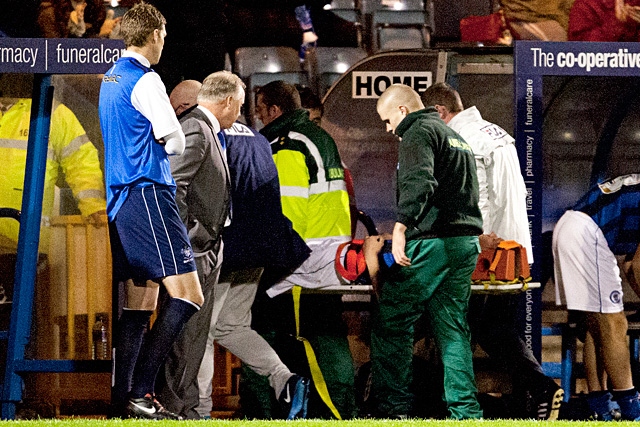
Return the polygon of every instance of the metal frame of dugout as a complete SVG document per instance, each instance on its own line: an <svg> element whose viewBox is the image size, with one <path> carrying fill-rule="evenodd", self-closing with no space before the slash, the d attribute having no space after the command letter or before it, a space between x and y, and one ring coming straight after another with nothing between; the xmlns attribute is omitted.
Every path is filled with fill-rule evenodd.
<svg viewBox="0 0 640 427"><path fill-rule="evenodd" d="M16 405L22 398L23 374L32 373L111 372L111 360L47 360L25 359L25 347L29 340L31 328L42 209L42 205L53 92L50 77L54 74L103 74L119 57L124 46L121 40L93 39L6 39L0 39L0 73L23 73L34 74L30 128L28 139L23 198L22 202L15 274L13 303L8 332L0 334L0 339L8 339L6 368L2 390L1 419L15 419Z"/></svg>

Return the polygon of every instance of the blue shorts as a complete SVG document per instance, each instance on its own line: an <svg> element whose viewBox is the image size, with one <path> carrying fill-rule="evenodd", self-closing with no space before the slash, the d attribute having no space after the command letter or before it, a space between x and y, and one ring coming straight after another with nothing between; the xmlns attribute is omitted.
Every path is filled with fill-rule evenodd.
<svg viewBox="0 0 640 427"><path fill-rule="evenodd" d="M121 281L131 279L138 281L154 280L165 277L192 272L196 270L192 248L184 225L180 217L174 195L170 188L158 185L131 188L126 200L118 212L116 218L109 224L114 280Z"/></svg>

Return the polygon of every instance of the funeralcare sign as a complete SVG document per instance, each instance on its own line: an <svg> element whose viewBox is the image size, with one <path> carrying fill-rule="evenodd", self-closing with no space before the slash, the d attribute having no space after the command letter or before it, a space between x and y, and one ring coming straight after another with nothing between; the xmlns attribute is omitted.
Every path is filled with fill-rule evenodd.
<svg viewBox="0 0 640 427"><path fill-rule="evenodd" d="M73 74L88 74L93 73L100 74L106 72L121 55L124 49L124 44L121 40L99 39L49 39L27 38L0 38L0 72L11 73Z"/></svg>
<svg viewBox="0 0 640 427"><path fill-rule="evenodd" d="M390 85L398 83L412 87L418 93L424 92L432 83L432 72L428 71L413 71L409 72L389 71L383 71L361 72L354 71L352 74L352 98L378 98Z"/></svg>

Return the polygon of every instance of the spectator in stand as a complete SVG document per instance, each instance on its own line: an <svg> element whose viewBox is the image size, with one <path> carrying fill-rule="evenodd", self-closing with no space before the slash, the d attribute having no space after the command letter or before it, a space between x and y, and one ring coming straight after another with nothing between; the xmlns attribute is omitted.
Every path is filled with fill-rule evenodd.
<svg viewBox="0 0 640 427"><path fill-rule="evenodd" d="M303 4L298 6L294 9L295 15L300 25L302 32L302 41L299 50L299 57L301 62L304 62L306 56L306 52L310 47L315 47L318 37L314 30L310 8L305 4Z"/></svg>
<svg viewBox="0 0 640 427"><path fill-rule="evenodd" d="M569 16L569 29L568 40L573 41L627 42L640 42L640 0L575 0Z"/></svg>
<svg viewBox="0 0 640 427"><path fill-rule="evenodd" d="M515 40L567 41L567 33L569 14L573 0L500 0L500 4L504 12L505 20Z"/></svg>
<svg viewBox="0 0 640 427"><path fill-rule="evenodd" d="M121 18L114 18L112 13L107 15L103 0L49 0L43 0L40 5L37 21L42 37L49 38L88 37L109 37Z"/></svg>

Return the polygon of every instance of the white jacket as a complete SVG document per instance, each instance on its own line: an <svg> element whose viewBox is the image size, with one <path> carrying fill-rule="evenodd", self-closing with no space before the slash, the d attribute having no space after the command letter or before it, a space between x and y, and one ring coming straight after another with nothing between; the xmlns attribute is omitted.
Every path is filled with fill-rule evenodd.
<svg viewBox="0 0 640 427"><path fill-rule="evenodd" d="M527 191L521 171L514 138L499 126L483 119L477 108L473 106L464 110L453 117L447 125L461 135L464 139L473 149L476 161L479 189L479 204L483 219L483 229L486 234L493 232L498 236L506 240L515 240L526 248L529 263L533 263L533 259L526 201Z"/></svg>

